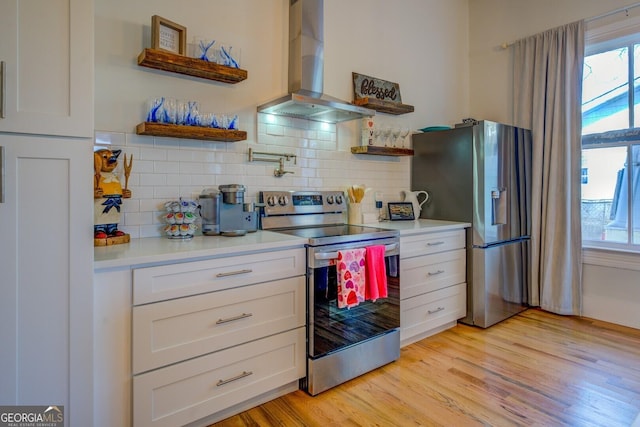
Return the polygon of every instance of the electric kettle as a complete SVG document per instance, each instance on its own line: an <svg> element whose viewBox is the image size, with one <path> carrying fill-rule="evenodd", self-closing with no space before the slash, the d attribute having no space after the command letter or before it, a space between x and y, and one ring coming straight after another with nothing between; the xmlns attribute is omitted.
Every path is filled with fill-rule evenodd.
<svg viewBox="0 0 640 427"><path fill-rule="evenodd" d="M429 198L429 194L425 191L410 191L404 190L400 192L403 194L405 202L409 202L413 204L414 217L417 221L419 219L422 206ZM418 195L419 196L424 194L424 198L420 203Z"/></svg>

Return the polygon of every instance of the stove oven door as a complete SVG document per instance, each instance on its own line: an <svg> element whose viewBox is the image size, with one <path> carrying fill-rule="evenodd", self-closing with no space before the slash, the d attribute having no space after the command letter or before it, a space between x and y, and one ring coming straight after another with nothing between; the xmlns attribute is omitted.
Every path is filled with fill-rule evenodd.
<svg viewBox="0 0 640 427"><path fill-rule="evenodd" d="M399 242L397 238L392 238L322 246L308 247L308 355L312 360L376 337L398 328L400 324L399 293ZM338 308L337 297L337 271L336 262L338 251L366 247L371 245L385 245L385 263L388 297L378 299L374 302L369 300L350 308Z"/></svg>

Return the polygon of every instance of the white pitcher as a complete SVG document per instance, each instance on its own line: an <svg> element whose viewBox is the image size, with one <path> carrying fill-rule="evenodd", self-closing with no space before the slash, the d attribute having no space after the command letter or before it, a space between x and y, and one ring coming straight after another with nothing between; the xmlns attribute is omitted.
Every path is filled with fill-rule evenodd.
<svg viewBox="0 0 640 427"><path fill-rule="evenodd" d="M404 190L400 192L404 195L404 201L412 203L413 207L415 221L419 219L422 206L428 199L430 197L426 191L410 191ZM424 199L420 202L418 196L424 195Z"/></svg>

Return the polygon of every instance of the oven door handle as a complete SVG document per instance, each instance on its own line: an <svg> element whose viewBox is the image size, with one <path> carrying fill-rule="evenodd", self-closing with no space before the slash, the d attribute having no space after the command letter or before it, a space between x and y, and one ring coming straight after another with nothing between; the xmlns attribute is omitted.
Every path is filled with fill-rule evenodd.
<svg viewBox="0 0 640 427"><path fill-rule="evenodd" d="M335 252L319 252L314 254L314 258L317 260L326 260L337 259L338 257L338 253L337 251ZM391 251L392 251L397 249L399 244L397 243L392 243L394 244L385 245L385 253Z"/></svg>

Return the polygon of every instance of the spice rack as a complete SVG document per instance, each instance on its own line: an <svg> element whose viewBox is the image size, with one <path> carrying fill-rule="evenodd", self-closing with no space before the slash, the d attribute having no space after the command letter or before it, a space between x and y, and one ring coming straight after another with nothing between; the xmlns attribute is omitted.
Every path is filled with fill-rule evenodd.
<svg viewBox="0 0 640 427"><path fill-rule="evenodd" d="M138 56L137 62L139 66L230 84L235 84L247 79L249 73L245 70L226 66L161 50L145 48ZM221 129L193 126L178 125L149 122L144 122L136 125L136 134L141 135L159 136L164 137L234 142L248 139L246 131Z"/></svg>

